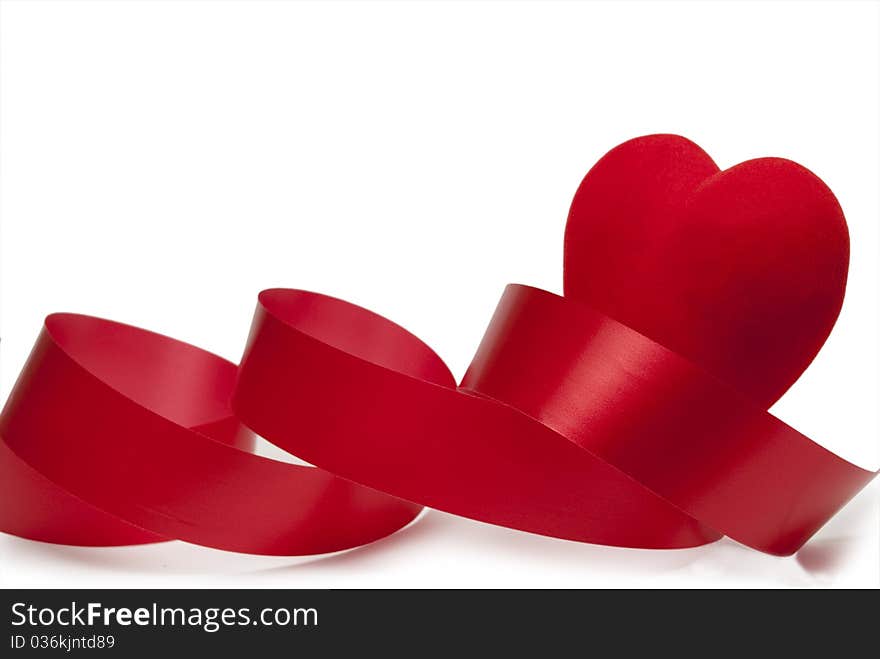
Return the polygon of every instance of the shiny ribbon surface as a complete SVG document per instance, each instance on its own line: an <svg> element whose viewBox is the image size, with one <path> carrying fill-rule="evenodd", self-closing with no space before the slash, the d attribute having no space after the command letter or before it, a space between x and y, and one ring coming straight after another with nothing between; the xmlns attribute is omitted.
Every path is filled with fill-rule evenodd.
<svg viewBox="0 0 880 659"><path fill-rule="evenodd" d="M336 298L299 290L273 289L260 293L251 331L239 366L188 344L120 323L74 314L49 315L0 417L0 530L36 540L81 545L123 545L174 539L232 551L279 555L319 554L350 548L382 538L411 522L424 506L515 529L578 541L639 548L681 548L709 543L724 535L763 552L791 555L874 476L828 451L765 411L805 370L829 334L842 304L849 253L846 226L836 199L817 177L795 163L773 157L749 161L722 172L699 147L679 136L659 135L634 139L610 151L588 174L575 196L565 233L565 297L522 285L508 285L467 373L458 385L441 359L420 340L389 320ZM315 467L279 462L253 454L254 433Z"/></svg>

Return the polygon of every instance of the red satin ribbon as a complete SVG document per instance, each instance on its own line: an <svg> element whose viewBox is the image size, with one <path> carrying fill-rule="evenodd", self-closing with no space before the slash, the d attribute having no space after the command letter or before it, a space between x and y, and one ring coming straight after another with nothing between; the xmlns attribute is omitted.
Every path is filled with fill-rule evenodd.
<svg viewBox="0 0 880 659"><path fill-rule="evenodd" d="M673 548L700 545L726 535L764 552L792 554L875 475L830 453L764 410L793 372L784 368L770 395L749 395L714 374L725 370L701 354L697 363L589 305L590 294L564 298L526 286L510 285L459 388L441 358L418 339L390 321L341 300L305 291L278 289L261 292L248 343L239 367L191 345L115 322L71 314L50 315L0 417L0 528L14 534L43 541L90 545L133 544L174 538L226 550L283 555L324 553L365 544L402 528L427 506L490 523L561 538L626 547ZM317 467L298 466L255 456L250 430Z"/></svg>
<svg viewBox="0 0 880 659"><path fill-rule="evenodd" d="M0 433L5 441L0 470L4 491L0 501L0 518L6 531L29 538L72 544L125 544L175 538L222 549L261 554L309 554L329 552L363 544L385 536L412 520L421 508L354 484L320 470L266 459L248 452L253 436L239 425L228 406L236 374L236 366L200 349L140 329L87 316L60 314L50 316L0 418Z"/></svg>

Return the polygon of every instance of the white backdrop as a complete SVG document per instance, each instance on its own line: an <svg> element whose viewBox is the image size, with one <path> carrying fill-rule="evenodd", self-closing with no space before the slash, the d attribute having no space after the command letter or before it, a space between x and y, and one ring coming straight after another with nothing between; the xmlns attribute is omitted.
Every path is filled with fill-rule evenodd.
<svg viewBox="0 0 880 659"><path fill-rule="evenodd" d="M0 337L0 398L5 399L47 312L74 311L110 317L191 341L237 362L259 289L277 286L308 288L343 297L389 316L428 341L461 377L505 283L515 281L561 291L562 234L568 205L580 179L598 157L624 139L652 132L678 132L698 142L724 167L758 155L785 156L808 166L834 189L851 225L852 259L848 294L838 325L815 364L773 410L784 420L860 466L880 467L878 282L880 13L877 3L454 2L3 2L0 11ZM306 587L413 586L876 586L880 581L880 491L875 484L826 527L796 558L767 557L727 541L692 550L654 552L596 547L517 533L432 512L388 541L333 557L310 561L242 556L176 543L140 548L90 549L51 546L0 535L0 586L179 586L202 585Z"/></svg>

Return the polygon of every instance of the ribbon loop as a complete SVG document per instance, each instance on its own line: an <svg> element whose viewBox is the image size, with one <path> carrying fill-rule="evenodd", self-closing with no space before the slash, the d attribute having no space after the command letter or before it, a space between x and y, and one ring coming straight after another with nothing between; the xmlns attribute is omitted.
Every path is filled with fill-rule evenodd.
<svg viewBox="0 0 880 659"><path fill-rule="evenodd" d="M384 537L409 523L426 506L489 523L570 540L638 548L678 548L705 544L725 535L763 552L792 554L875 475L836 456L765 411L812 361L838 317L847 275L849 239L840 205L819 178L796 163L776 158L755 159L723 171L698 146L678 136L656 135L629 141L611 151L587 174L576 195L566 227L565 298L520 284L508 286L460 387L437 353L399 325L346 301L302 290L272 289L261 293L240 366L173 339L111 321L70 314L50 315L0 417L0 529L29 538L75 544L132 544L175 538L222 549L263 554L315 554L350 548ZM313 466L290 465L253 454L254 432Z"/></svg>

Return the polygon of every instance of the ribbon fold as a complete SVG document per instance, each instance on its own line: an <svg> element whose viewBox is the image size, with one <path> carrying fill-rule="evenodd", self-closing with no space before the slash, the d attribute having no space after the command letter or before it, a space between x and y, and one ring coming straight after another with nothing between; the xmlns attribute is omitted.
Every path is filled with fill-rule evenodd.
<svg viewBox="0 0 880 659"><path fill-rule="evenodd" d="M793 163L754 161L720 172L702 150L678 136L648 136L617 147L590 171L575 198L566 234L566 297L519 285L508 286L460 386L441 359L419 339L385 318L336 298L294 289L263 290L239 366L188 344L120 323L76 314L50 315L0 417L0 529L26 538L77 545L123 545L174 539L232 551L279 555L318 554L350 548L382 538L411 522L425 506L493 524L571 540L627 547L677 548L708 544L723 535L770 554L791 555L875 475L836 456L765 411L802 372L829 333L842 301L848 251L844 224L816 177ZM788 223L796 213L808 238L766 231L715 253L725 220L752 236L756 225L781 214ZM315 467L282 463L252 454L254 433ZM785 184L759 204L742 202L756 172L766 188L768 171ZM778 248L786 240L790 261L771 273L761 256ZM804 289L803 264L827 273ZM710 281L719 294L708 297L703 282ZM780 332L792 340L780 347Z"/></svg>

